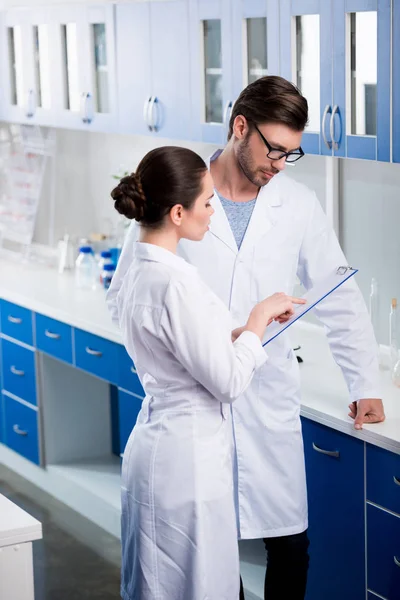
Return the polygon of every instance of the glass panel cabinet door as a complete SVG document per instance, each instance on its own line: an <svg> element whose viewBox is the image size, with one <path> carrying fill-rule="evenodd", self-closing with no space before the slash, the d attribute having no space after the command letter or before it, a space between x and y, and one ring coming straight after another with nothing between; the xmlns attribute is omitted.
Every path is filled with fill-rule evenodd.
<svg viewBox="0 0 400 600"><path fill-rule="evenodd" d="M386 161L390 161L390 63L391 11L390 0L338 0L333 3L334 57L333 83L334 89L333 124L332 131L334 155Z"/></svg>
<svg viewBox="0 0 400 600"><path fill-rule="evenodd" d="M309 121L303 136L302 147L306 153L332 155L332 141L330 135L330 121L332 114L332 84L331 80L332 60L332 50L331 5L330 0L281 0L280 55L280 74L294 83L307 99L309 111Z"/></svg>

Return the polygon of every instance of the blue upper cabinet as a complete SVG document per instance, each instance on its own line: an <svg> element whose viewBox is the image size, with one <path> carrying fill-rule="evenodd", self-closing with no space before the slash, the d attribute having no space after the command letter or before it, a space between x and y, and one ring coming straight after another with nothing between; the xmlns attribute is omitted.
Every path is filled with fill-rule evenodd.
<svg viewBox="0 0 400 600"><path fill-rule="evenodd" d="M236 42L232 44L233 70L233 97L235 101L243 88L263 76L279 74L279 29L276 25L279 21L279 7L278 0L233 0L232 5L232 39Z"/></svg>
<svg viewBox="0 0 400 600"><path fill-rule="evenodd" d="M393 0L393 39L392 37L393 75L393 161L399 163L400 161L400 0Z"/></svg>
<svg viewBox="0 0 400 600"><path fill-rule="evenodd" d="M121 133L146 134L185 140L192 138L191 125L189 34L188 27L188 3L184 0L123 4L116 6L118 95L119 101L119 129Z"/></svg>
<svg viewBox="0 0 400 600"><path fill-rule="evenodd" d="M308 153L386 161L390 161L390 73L391 11L390 0L281 0L281 74L298 85L309 102L310 122L304 137L303 147Z"/></svg>
<svg viewBox="0 0 400 600"><path fill-rule="evenodd" d="M280 43L280 74L297 85L307 99L309 107L309 123L303 136L302 147L306 153L328 155L332 155L332 144L329 131L332 114L332 45L331 4L330 0L281 0Z"/></svg>
<svg viewBox="0 0 400 600"><path fill-rule="evenodd" d="M190 18L191 83L192 113L193 137L197 140L224 145L226 141L230 113L235 97L233 81L233 46L240 41L234 39L232 33L232 4L230 0L189 0Z"/></svg>
<svg viewBox="0 0 400 600"><path fill-rule="evenodd" d="M57 91L56 100L56 126L93 131L115 131L117 126L117 103L115 57L114 10L112 5L101 4L75 5L60 5L54 8L52 26L54 33L54 44L52 49L57 67L53 73L53 85Z"/></svg>
<svg viewBox="0 0 400 600"><path fill-rule="evenodd" d="M391 0L334 0L332 20L334 33L333 80L333 124L332 131L334 156L390 161L390 123L391 101L390 97L391 79Z"/></svg>

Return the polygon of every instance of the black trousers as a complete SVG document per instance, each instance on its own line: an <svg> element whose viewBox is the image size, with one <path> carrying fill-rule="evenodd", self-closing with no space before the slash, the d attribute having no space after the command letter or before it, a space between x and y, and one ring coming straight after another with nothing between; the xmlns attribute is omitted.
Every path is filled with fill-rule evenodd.
<svg viewBox="0 0 400 600"><path fill-rule="evenodd" d="M265 600L304 600L306 591L307 575L309 563L309 556L308 551L309 543L307 531L302 532L304 533L280 537L270 538L264 538L264 542L267 553L267 565L264 589L264 596ZM241 580L240 600L245 600L242 582Z"/></svg>

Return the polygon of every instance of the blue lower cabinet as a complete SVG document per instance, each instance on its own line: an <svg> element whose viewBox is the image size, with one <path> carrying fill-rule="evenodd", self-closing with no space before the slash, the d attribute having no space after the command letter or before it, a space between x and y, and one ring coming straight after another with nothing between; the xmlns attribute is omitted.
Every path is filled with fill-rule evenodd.
<svg viewBox="0 0 400 600"><path fill-rule="evenodd" d="M368 589L382 596L388 600L399 600L400 596L400 517L370 505L367 505L367 542L368 564L367 568L368 578Z"/></svg>
<svg viewBox="0 0 400 600"><path fill-rule="evenodd" d="M360 600L365 598L365 578L364 463L364 445L361 441L306 419L302 419L308 494L309 513L310 563L306 600Z"/></svg>
<svg viewBox="0 0 400 600"><path fill-rule="evenodd" d="M50 318L40 314L35 314L36 332L36 347L43 352L49 355L66 362L72 364L73 360L72 341L72 329L69 325Z"/></svg>
<svg viewBox="0 0 400 600"><path fill-rule="evenodd" d="M118 352L119 344L110 341L79 329L75 329L75 358L76 366L105 380L113 384L117 384L118 378Z"/></svg>
<svg viewBox="0 0 400 600"><path fill-rule="evenodd" d="M2 333L27 344L28 345L33 346L33 337L32 314L30 310L7 301L1 299L0 303L1 311L0 317Z"/></svg>
<svg viewBox="0 0 400 600"><path fill-rule="evenodd" d="M379 596L371 592L368 592L368 595L367 600L388 600L386 599L379 595Z"/></svg>
<svg viewBox="0 0 400 600"><path fill-rule="evenodd" d="M2 342L2 371L3 375L2 380L3 389L32 404L37 404L36 393L35 358L35 351L3 339Z"/></svg>
<svg viewBox="0 0 400 600"><path fill-rule="evenodd" d="M10 448L36 464L40 464L38 425L38 412L34 407L30 407L2 393L3 412L4 418L4 443Z"/></svg>
<svg viewBox="0 0 400 600"><path fill-rule="evenodd" d="M145 394L139 379L134 365L124 346L119 346L118 351L118 385L119 387L143 397L145 396Z"/></svg>
<svg viewBox="0 0 400 600"><path fill-rule="evenodd" d="M388 451L368 444L367 447L367 500L379 505L400 515L400 455Z"/></svg>
<svg viewBox="0 0 400 600"><path fill-rule="evenodd" d="M135 424L141 408L142 399L118 389L118 425L119 431L120 453L123 453L130 434Z"/></svg>

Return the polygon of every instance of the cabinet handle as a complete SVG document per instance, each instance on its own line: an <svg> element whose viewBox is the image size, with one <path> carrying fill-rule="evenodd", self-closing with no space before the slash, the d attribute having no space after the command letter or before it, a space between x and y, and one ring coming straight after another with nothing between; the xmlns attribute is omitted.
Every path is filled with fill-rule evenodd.
<svg viewBox="0 0 400 600"><path fill-rule="evenodd" d="M150 100L149 106L150 124L150 131L158 132L160 129L160 125L157 118L155 118L155 105L159 106L159 101L157 97L158 96L152 96Z"/></svg>
<svg viewBox="0 0 400 600"><path fill-rule="evenodd" d="M143 118L147 127L151 132L152 130L152 128L149 119L149 112L150 102L152 98L151 96L145 100L143 111Z"/></svg>
<svg viewBox="0 0 400 600"><path fill-rule="evenodd" d="M396 566L400 567L400 561L395 555L394 557L394 561L396 565Z"/></svg>
<svg viewBox="0 0 400 600"><path fill-rule="evenodd" d="M336 458L339 458L340 456L340 452L338 451L330 451L322 449L315 445L315 443L312 443L312 446L315 451L322 454Z"/></svg>
<svg viewBox="0 0 400 600"><path fill-rule="evenodd" d="M88 354L92 356L101 357L103 353L99 351L94 350L89 347L86 347L85 349Z"/></svg>
<svg viewBox="0 0 400 600"><path fill-rule="evenodd" d="M13 427L13 431L17 434L21 436L27 436L28 434L28 432L20 429L18 424L14 424Z"/></svg>
<svg viewBox="0 0 400 600"><path fill-rule="evenodd" d="M14 317L11 315L8 316L8 321L14 324L20 324L22 323L22 319L20 318Z"/></svg>
<svg viewBox="0 0 400 600"><path fill-rule="evenodd" d="M13 364L10 368L11 373L12 373L17 376L24 376L25 374L26 373L22 370L17 369Z"/></svg>
<svg viewBox="0 0 400 600"><path fill-rule="evenodd" d="M36 113L35 100L35 93L33 89L28 90L27 101L27 105L26 118L30 118L34 117L35 111Z"/></svg>
<svg viewBox="0 0 400 600"><path fill-rule="evenodd" d="M398 479L398 478L394 476L393 479L395 484L399 486L400 486L400 479Z"/></svg>
<svg viewBox="0 0 400 600"><path fill-rule="evenodd" d="M225 106L224 112L223 115L223 125L225 128L228 124L230 118L231 110L233 106L233 105L232 101L228 101Z"/></svg>
<svg viewBox="0 0 400 600"><path fill-rule="evenodd" d="M132 365L130 369L133 374L137 374L137 372L135 368L134 369L134 365L133 367ZM400 486L400 483L399 484Z"/></svg>
<svg viewBox="0 0 400 600"><path fill-rule="evenodd" d="M335 105L333 109L331 114L330 125L330 134L334 150L338 150L339 148L339 142L335 140L334 129L334 122L335 116L337 113L340 119L339 105Z"/></svg>
<svg viewBox="0 0 400 600"><path fill-rule="evenodd" d="M54 333L46 329L45 332L46 337L50 338L51 339L60 339L61 335L56 333Z"/></svg>
<svg viewBox="0 0 400 600"><path fill-rule="evenodd" d="M91 102L92 102L92 95L88 92L84 92L81 96L81 109L82 119L83 123L87 124L91 124L93 118Z"/></svg>
<svg viewBox="0 0 400 600"><path fill-rule="evenodd" d="M324 110L323 116L322 119L322 126L321 124L322 134L323 140L327 148L330 149L332 148L332 140L329 141L326 136L325 130L326 122L327 115L332 112L331 106L327 104Z"/></svg>

